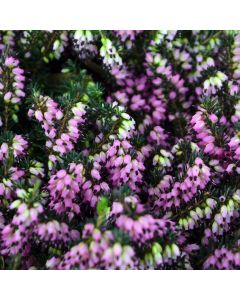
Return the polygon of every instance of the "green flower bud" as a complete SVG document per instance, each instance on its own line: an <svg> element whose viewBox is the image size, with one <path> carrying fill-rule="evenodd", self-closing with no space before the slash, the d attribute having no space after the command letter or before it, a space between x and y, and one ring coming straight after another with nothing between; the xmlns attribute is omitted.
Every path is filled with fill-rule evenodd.
<svg viewBox="0 0 240 300"><path fill-rule="evenodd" d="M121 117L127 120L130 120L131 118L127 113L123 113L122 112Z"/></svg>
<svg viewBox="0 0 240 300"><path fill-rule="evenodd" d="M172 256L174 257L178 257L180 255L180 251L178 246L176 244L172 244L171 248Z"/></svg>
<svg viewBox="0 0 240 300"><path fill-rule="evenodd" d="M234 199L232 200L237 200L235 201L240 202L240 196L235 193L232 198Z"/></svg>
<svg viewBox="0 0 240 300"><path fill-rule="evenodd" d="M164 251L164 255L163 253L164 258L171 258L172 256L172 250L170 246L168 245L167 245Z"/></svg>
<svg viewBox="0 0 240 300"><path fill-rule="evenodd" d="M23 215L25 218L26 220L30 215L30 211L27 209L26 209L23 214Z"/></svg>
<svg viewBox="0 0 240 300"><path fill-rule="evenodd" d="M120 139L125 138L126 134L126 132L123 128L119 128L118 132L118 136Z"/></svg>
<svg viewBox="0 0 240 300"><path fill-rule="evenodd" d="M214 77L213 80L213 82L216 86L221 87L222 86L222 82L218 77Z"/></svg>
<svg viewBox="0 0 240 300"><path fill-rule="evenodd" d="M49 59L47 57L43 57L43 61L46 63L49 63Z"/></svg>
<svg viewBox="0 0 240 300"><path fill-rule="evenodd" d="M20 206L21 202L20 200L15 200L11 205L10 207L13 209L18 208Z"/></svg>
<svg viewBox="0 0 240 300"><path fill-rule="evenodd" d="M18 123L18 116L17 115L13 113L12 116L13 121L16 123Z"/></svg>
<svg viewBox="0 0 240 300"><path fill-rule="evenodd" d="M153 265L153 255L152 257L151 253L147 253L145 256L145 260L148 264Z"/></svg>
<svg viewBox="0 0 240 300"><path fill-rule="evenodd" d="M154 255L158 253L161 253L162 252L162 248L160 244L156 242L155 242L152 247L152 252Z"/></svg>
<svg viewBox="0 0 240 300"><path fill-rule="evenodd" d="M157 265L158 265L162 264L163 260L162 255L160 253L156 253L155 255L154 253L154 260Z"/></svg>
<svg viewBox="0 0 240 300"><path fill-rule="evenodd" d="M24 199L27 197L27 192L23 189L18 189L16 193L19 198Z"/></svg>
<svg viewBox="0 0 240 300"><path fill-rule="evenodd" d="M186 231L187 229L188 231L188 223L186 219L183 219L183 225Z"/></svg>
<svg viewBox="0 0 240 300"><path fill-rule="evenodd" d="M196 212L199 217L199 218L203 218L203 214L201 209L198 207L196 208Z"/></svg>
<svg viewBox="0 0 240 300"><path fill-rule="evenodd" d="M218 225L216 221L214 221L212 225L212 232L214 233L218 232Z"/></svg>
<svg viewBox="0 0 240 300"><path fill-rule="evenodd" d="M198 219L198 216L196 212L192 210L190 212L190 216L194 219Z"/></svg>
<svg viewBox="0 0 240 300"><path fill-rule="evenodd" d="M60 46L61 45L59 40L56 40L53 45L53 50L57 50Z"/></svg>
<svg viewBox="0 0 240 300"><path fill-rule="evenodd" d="M209 217L208 216L211 215L212 211L210 207L206 206L208 207L205 207L204 211L206 217L207 216L207 218L211 218Z"/></svg>

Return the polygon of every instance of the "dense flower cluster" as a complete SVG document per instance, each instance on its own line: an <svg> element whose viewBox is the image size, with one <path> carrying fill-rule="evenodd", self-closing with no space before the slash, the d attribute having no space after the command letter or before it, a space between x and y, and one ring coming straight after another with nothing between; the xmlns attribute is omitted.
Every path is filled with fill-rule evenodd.
<svg viewBox="0 0 240 300"><path fill-rule="evenodd" d="M124 30L108 31L77 30L73 31L0 31L0 269L141 269L240 269L240 238L239 233L240 201L240 33L236 31L163 31Z"/></svg>

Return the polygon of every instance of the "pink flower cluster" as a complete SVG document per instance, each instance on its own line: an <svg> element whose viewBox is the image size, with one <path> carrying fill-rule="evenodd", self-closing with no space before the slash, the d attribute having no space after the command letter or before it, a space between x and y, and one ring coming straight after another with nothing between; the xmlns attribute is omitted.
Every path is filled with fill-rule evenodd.
<svg viewBox="0 0 240 300"><path fill-rule="evenodd" d="M179 182L174 180L170 175L166 175L155 188L151 187L149 190L149 195L153 195L156 200L154 204L156 208L163 208L167 210L174 208L179 208L182 204L190 202L199 191L204 189L210 180L210 171L209 167L204 164L201 158L196 158L193 166L188 168L186 176L184 180Z"/></svg>
<svg viewBox="0 0 240 300"><path fill-rule="evenodd" d="M3 93L4 99L6 103L16 104L21 102L21 99L25 96L24 87L24 83L25 79L24 72L19 66L19 60L16 59L12 57L7 57L4 62L4 63L0 69L0 93Z"/></svg>
<svg viewBox="0 0 240 300"><path fill-rule="evenodd" d="M216 139L213 134L210 128L211 125L216 125L220 124L221 125L225 125L226 123L226 118L223 116L219 119L214 113L208 114L206 110L199 108L199 111L192 117L191 122L193 128L196 133L196 137L199 141L198 143L199 147L203 149L204 153L208 154L213 157L220 159L224 157L225 155L224 149L216 144Z"/></svg>
<svg viewBox="0 0 240 300"><path fill-rule="evenodd" d="M214 254L212 255L205 261L204 266L205 269L210 269L227 270L238 269L240 266L240 257L239 253L235 253L225 248L223 248L215 250Z"/></svg>
<svg viewBox="0 0 240 300"><path fill-rule="evenodd" d="M59 109L57 102L48 97L40 96L36 101L34 107L29 110L28 115L30 117L35 117L37 121L41 123L46 135L50 139L46 142L46 146L54 151L56 155L50 153L49 159L53 164L57 159L58 155L62 155L73 150L74 149L74 145L80 137L80 131L79 126L84 123L85 105L80 102L76 103L71 109L71 112L67 111L65 116L63 119L63 113L61 109Z"/></svg>
<svg viewBox="0 0 240 300"><path fill-rule="evenodd" d="M18 199L10 205L13 210L17 206L17 212L14 216L10 224L7 224L3 229L1 233L1 254L6 255L6 254L11 255L15 255L21 252L23 256L27 256L30 250L30 242L29 242L32 237L33 229L36 224L37 224L38 220L38 216L43 212L43 208L41 204L38 204L31 208L29 208L25 203L21 203Z"/></svg>
<svg viewBox="0 0 240 300"><path fill-rule="evenodd" d="M102 269L136 269L135 255L134 250L129 246L124 246L114 241L114 237L111 231L106 231L102 233L99 229L95 228L93 224L86 224L83 230L83 242L81 242L77 245L71 248L70 251L65 254L62 260L60 260L54 257L47 262L48 268L59 269L95 269L93 268Z"/></svg>
<svg viewBox="0 0 240 300"><path fill-rule="evenodd" d="M110 175L110 179L114 187L115 186L119 186L126 183L130 186L133 191L139 190L138 184L142 181L142 173L144 170L143 157L141 153L136 153L136 158L132 158L131 153L132 146L127 140L119 141L120 140L115 140L112 145L108 150L106 154L106 167Z"/></svg>
<svg viewBox="0 0 240 300"><path fill-rule="evenodd" d="M50 243L54 245L55 247L60 245L69 243L70 241L74 241L79 239L80 238L79 231L75 230L71 230L67 224L62 222L63 223L59 223L59 222L55 220L44 223L39 223L34 230L37 237L41 242L46 242L46 246Z"/></svg>
<svg viewBox="0 0 240 300"><path fill-rule="evenodd" d="M67 171L63 169L59 171L55 174L51 176L48 184L48 188L50 195L50 201L49 205L51 209L55 210L59 214L67 214L70 219L76 214L80 214L80 201L77 196L80 191L80 188L84 181L84 169L82 164L71 163L69 166Z"/></svg>

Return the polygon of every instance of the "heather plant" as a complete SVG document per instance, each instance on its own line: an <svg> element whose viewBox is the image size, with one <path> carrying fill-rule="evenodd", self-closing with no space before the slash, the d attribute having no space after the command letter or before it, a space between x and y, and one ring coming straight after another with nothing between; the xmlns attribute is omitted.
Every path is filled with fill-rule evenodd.
<svg viewBox="0 0 240 300"><path fill-rule="evenodd" d="M0 31L0 268L5 269L121 269L162 269L240 269L240 89L240 31L168 31L120 30L28 31Z"/></svg>

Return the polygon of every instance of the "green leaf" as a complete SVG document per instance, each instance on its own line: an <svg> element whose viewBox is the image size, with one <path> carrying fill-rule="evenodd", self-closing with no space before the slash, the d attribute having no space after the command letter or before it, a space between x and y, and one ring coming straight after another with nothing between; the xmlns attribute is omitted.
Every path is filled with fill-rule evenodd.
<svg viewBox="0 0 240 300"><path fill-rule="evenodd" d="M97 205L97 211L98 215L97 220L97 224L96 222L97 227L99 227L106 223L107 217L110 211L109 202L107 197L104 196L100 198L100 200Z"/></svg>
<svg viewBox="0 0 240 300"><path fill-rule="evenodd" d="M97 212L99 216L107 215L105 214L108 212L109 208L108 204L109 206L108 198L104 196L100 198L100 200L97 205Z"/></svg>

